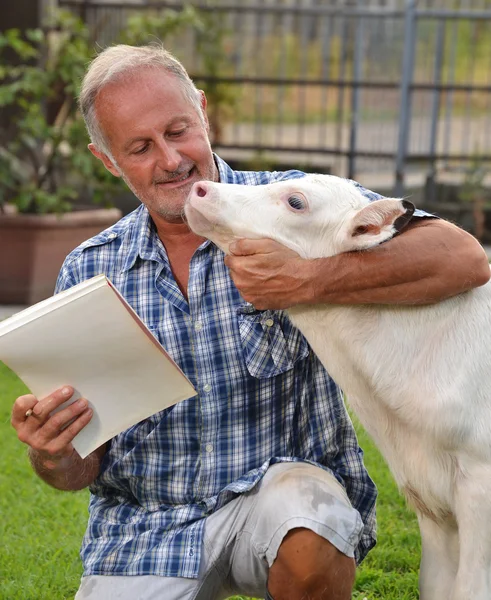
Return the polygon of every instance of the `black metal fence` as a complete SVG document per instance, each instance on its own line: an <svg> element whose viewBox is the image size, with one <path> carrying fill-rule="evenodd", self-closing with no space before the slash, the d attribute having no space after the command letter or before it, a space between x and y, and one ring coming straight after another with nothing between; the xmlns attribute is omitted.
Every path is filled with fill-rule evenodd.
<svg viewBox="0 0 491 600"><path fill-rule="evenodd" d="M124 28L128 17L137 13L157 14L169 9L179 10L192 4L217 24L223 50L220 73L207 71L197 51L193 32L165 39L165 45L181 59L197 84L226 85L234 99L231 109L221 114L214 145L224 157L305 165L368 182L385 177L400 195L411 181L434 180L440 173L464 173L478 165L491 164L491 1L399 0L252 0L193 2L153 2L149 0L59 0L59 6L78 12L97 33L97 41L102 47L113 42Z"/></svg>

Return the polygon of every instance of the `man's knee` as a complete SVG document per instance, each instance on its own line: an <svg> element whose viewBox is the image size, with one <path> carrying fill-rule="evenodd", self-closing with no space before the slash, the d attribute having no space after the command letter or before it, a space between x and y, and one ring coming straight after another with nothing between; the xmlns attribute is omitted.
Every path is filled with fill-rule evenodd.
<svg viewBox="0 0 491 600"><path fill-rule="evenodd" d="M279 548L277 556L270 570L268 580L268 591L274 600L350 600L355 577L355 560L343 554L327 540L308 529L298 528L290 531L283 540Z"/></svg>

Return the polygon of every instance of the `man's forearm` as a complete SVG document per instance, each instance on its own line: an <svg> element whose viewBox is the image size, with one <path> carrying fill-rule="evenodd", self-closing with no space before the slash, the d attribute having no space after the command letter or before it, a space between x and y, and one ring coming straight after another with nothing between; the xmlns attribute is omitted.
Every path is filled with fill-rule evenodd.
<svg viewBox="0 0 491 600"><path fill-rule="evenodd" d="M457 227L443 220L425 219L414 221L398 236L381 245L365 251L346 253L331 257L308 260L301 259L295 252L270 240L240 240L233 246L233 254L226 257L225 261L242 296L259 310L288 308L298 304L400 304L413 305L434 303L484 284L490 279L490 270L485 252L475 238Z"/></svg>
<svg viewBox="0 0 491 600"><path fill-rule="evenodd" d="M51 486L57 489L67 491L75 491L83 489L92 483L99 473L103 454L103 449L100 448L89 455L83 460L75 450L71 455L63 458L53 459L31 448L30 447L29 452L30 461L35 471L41 479Z"/></svg>
<svg viewBox="0 0 491 600"><path fill-rule="evenodd" d="M309 303L371 304L375 303L416 305L436 302L484 284L489 280L490 272L486 255L476 240L464 231L445 222L432 220L417 222L401 235L384 244L367 251L342 254L328 259L319 259L310 263L308 276L312 285Z"/></svg>

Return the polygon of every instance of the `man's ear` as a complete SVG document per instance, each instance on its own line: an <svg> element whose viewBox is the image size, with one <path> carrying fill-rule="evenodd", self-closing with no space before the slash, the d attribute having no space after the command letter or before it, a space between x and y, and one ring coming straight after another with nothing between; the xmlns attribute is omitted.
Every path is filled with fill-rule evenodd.
<svg viewBox="0 0 491 600"><path fill-rule="evenodd" d="M207 131L209 132L210 128L209 126L209 122L207 114L207 99L205 94L203 90L198 90L198 91L200 95L200 101L202 113L206 126Z"/></svg>
<svg viewBox="0 0 491 600"><path fill-rule="evenodd" d="M114 164L110 158L104 153L103 153L96 148L93 143L88 144L88 148L92 154L102 162L108 171L112 174L117 177L121 177L121 174L118 168Z"/></svg>
<svg viewBox="0 0 491 600"><path fill-rule="evenodd" d="M353 245L360 249L374 246L391 238L403 228L410 220L415 209L414 205L406 200L394 199L383 199L372 202L356 213L352 219L349 228L349 234Z"/></svg>

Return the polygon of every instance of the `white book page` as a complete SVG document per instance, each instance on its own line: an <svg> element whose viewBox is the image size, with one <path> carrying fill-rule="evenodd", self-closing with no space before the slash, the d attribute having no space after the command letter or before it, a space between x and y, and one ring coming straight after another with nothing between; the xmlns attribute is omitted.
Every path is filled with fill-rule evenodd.
<svg viewBox="0 0 491 600"><path fill-rule="evenodd" d="M196 395L194 388L133 311L123 303L110 286L106 283L85 294L79 295L72 302L62 303L56 308L0 336L0 359L20 377L39 400L64 385L72 385L76 392L70 402L82 396L87 399L94 412L91 422L75 437L73 444L83 458L111 438L140 421L176 403Z"/></svg>
<svg viewBox="0 0 491 600"><path fill-rule="evenodd" d="M92 290L109 284L109 280L103 275L99 275L94 277L31 306L13 315L5 321L0 322L0 336L45 314L54 310L67 303L72 301L81 296L91 292Z"/></svg>

